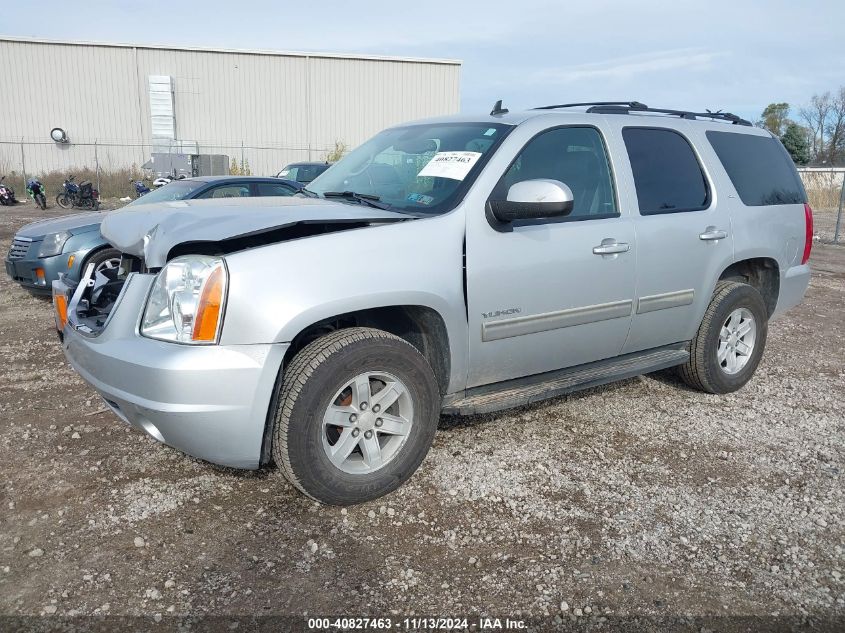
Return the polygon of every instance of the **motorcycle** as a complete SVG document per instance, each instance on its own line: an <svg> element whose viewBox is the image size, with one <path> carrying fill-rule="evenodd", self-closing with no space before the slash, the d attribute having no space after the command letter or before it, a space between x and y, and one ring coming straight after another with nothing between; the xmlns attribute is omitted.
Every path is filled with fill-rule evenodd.
<svg viewBox="0 0 845 633"><path fill-rule="evenodd" d="M151 191L144 183L143 181L130 180L134 187L136 195L136 198L139 198L147 193Z"/></svg>
<svg viewBox="0 0 845 633"><path fill-rule="evenodd" d="M156 178L152 183L154 187L158 188L176 180L181 180L187 178L183 173L178 176L169 175Z"/></svg>
<svg viewBox="0 0 845 633"><path fill-rule="evenodd" d="M26 189L27 193L42 210L46 210L47 206L46 201L46 197L43 184L33 178L27 182L27 187Z"/></svg>
<svg viewBox="0 0 845 633"><path fill-rule="evenodd" d="M97 210L99 207L99 191L95 189L90 181L84 181L78 184L74 183L74 176L70 175L63 184L63 191L57 196L56 201L59 206L66 209L74 207Z"/></svg>
<svg viewBox="0 0 845 633"><path fill-rule="evenodd" d="M4 206L16 204L17 202L15 195L14 189L10 186L4 183L5 175L0 178L0 203Z"/></svg>

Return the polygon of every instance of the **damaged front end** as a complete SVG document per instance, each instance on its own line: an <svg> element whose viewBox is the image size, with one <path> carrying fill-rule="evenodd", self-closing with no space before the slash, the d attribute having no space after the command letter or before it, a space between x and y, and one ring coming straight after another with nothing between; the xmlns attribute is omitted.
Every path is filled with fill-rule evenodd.
<svg viewBox="0 0 845 633"><path fill-rule="evenodd" d="M96 271L93 263L87 265L79 282L68 279L64 273L59 273L59 279L53 282L52 292L56 325L60 340L63 340L63 331L69 325L85 335L95 336L105 328L114 309L118 303L126 281L131 273L144 272L142 260L136 257L124 254L119 267Z"/></svg>

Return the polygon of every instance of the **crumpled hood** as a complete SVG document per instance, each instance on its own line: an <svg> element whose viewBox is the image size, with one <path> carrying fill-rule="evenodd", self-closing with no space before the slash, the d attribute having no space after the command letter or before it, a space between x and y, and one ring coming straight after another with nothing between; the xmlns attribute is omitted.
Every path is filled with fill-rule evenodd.
<svg viewBox="0 0 845 633"><path fill-rule="evenodd" d="M105 211L91 212L80 213L41 220L26 225L16 232L16 235L34 239L41 238L48 234L66 231L73 233L79 232L80 229L92 230L97 225L107 216Z"/></svg>
<svg viewBox="0 0 845 633"><path fill-rule="evenodd" d="M321 223L408 220L408 215L374 208L364 205L335 202L322 199L293 197L288 198L266 197L176 201L125 207L108 215L102 222L101 231L104 238L122 252L144 258L149 268L163 267L170 251L177 245L188 242L212 242L247 236L301 223Z"/></svg>

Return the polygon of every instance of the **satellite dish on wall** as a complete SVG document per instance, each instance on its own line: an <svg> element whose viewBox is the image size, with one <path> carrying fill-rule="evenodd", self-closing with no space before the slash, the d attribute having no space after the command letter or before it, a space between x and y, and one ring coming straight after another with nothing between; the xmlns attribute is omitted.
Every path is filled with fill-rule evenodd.
<svg viewBox="0 0 845 633"><path fill-rule="evenodd" d="M57 143L68 143L69 141L66 132L62 128L57 127L52 129L50 135L52 140Z"/></svg>

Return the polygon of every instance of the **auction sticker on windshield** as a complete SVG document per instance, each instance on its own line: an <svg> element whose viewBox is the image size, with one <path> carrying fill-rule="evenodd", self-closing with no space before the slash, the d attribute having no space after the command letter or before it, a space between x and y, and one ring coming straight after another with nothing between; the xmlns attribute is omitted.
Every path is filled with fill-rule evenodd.
<svg viewBox="0 0 845 633"><path fill-rule="evenodd" d="M464 151L451 151L449 152L438 152L425 166L418 174L418 177L436 177L447 178L462 181L482 154L478 152Z"/></svg>

